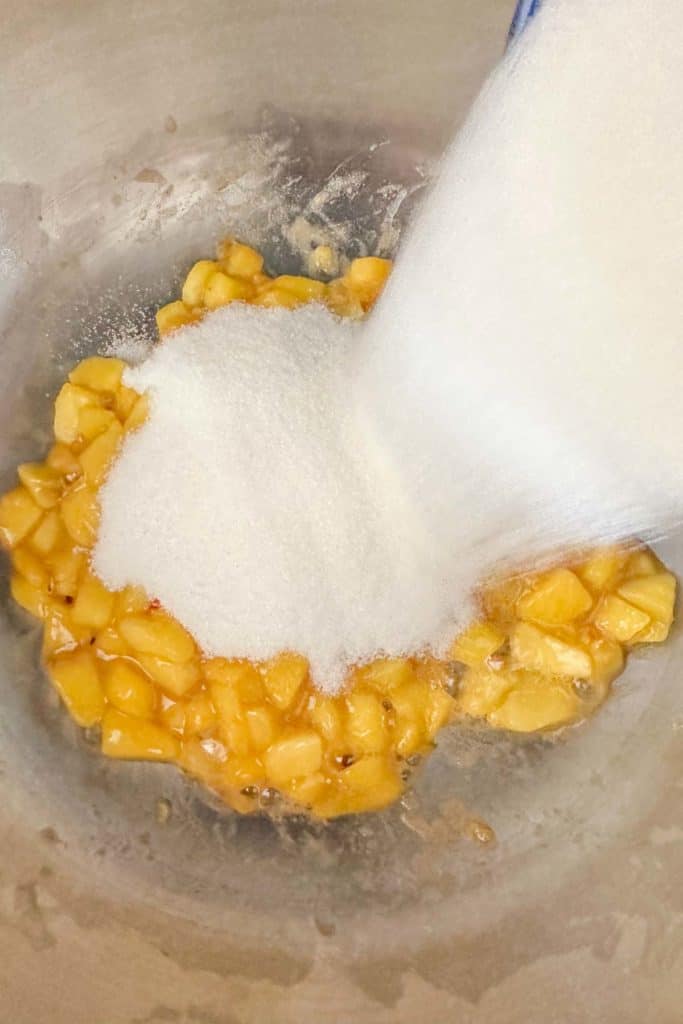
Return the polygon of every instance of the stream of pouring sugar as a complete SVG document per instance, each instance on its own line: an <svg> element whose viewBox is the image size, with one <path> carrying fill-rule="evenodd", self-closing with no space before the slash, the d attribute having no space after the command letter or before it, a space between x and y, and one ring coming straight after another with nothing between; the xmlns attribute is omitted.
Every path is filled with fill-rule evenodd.
<svg viewBox="0 0 683 1024"><path fill-rule="evenodd" d="M678 0L661 2L654 17L646 17L638 0L557 0L547 3L485 87L463 131L444 160L437 184L417 218L360 348L357 391L366 426L388 458L395 458L424 532L439 539L444 569L460 588L473 585L484 570L502 560L522 560L554 548L636 534L652 537L677 526L683 510L683 362L681 358L681 233L683 210L683 10Z"/></svg>
<svg viewBox="0 0 683 1024"><path fill-rule="evenodd" d="M400 254L393 276L367 326L344 325L321 307L267 311L234 304L171 336L125 382L151 394L150 420L128 440L105 485L94 568L112 588L139 582L192 631L205 652L262 659L289 648L307 655L319 686L336 689L349 663L443 645L470 616L467 597L485 573L505 561L522 561L567 545L638 533L649 535L676 524L683 506L683 371L679 351L683 165L681 52L683 15L677 1L661 0L655 17L642 21L637 0L558 0L548 3L487 85Z"/></svg>

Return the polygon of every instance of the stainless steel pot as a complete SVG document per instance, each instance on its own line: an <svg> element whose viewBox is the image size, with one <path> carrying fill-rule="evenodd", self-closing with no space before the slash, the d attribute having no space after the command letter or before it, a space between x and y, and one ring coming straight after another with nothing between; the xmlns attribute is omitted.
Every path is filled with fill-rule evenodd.
<svg viewBox="0 0 683 1024"><path fill-rule="evenodd" d="M0 632L0 1021L16 1024L196 1024L396 1022L678 1022L683 966L681 775L683 744L680 637L661 652L635 659L599 718L550 742L453 731L422 772L412 798L386 813L319 826L241 818L225 813L171 768L107 763L65 718L40 673L36 633L7 599L6 562L2 563ZM429 170L504 43L513 0L297 0L83 3L0 0L0 330L1 334L0 487L11 484L14 464L43 450L53 385L77 355L105 346L112 331L140 334L157 302L169 296L183 266L229 230L264 244L273 268L298 267L314 240L329 238L353 253L392 247ZM666 553L674 566L681 563L681 545L673 542Z"/></svg>

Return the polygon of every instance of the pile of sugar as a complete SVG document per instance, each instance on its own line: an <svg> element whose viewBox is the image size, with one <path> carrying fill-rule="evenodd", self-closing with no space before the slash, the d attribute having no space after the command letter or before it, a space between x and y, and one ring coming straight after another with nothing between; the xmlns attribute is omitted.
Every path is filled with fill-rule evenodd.
<svg viewBox="0 0 683 1024"><path fill-rule="evenodd" d="M487 85L399 256L390 284L367 326L345 325L317 306L285 312L231 306L172 336L125 379L152 396L151 419L126 445L105 486L95 569L111 587L140 582L188 627L208 653L263 659L285 648L308 655L318 685L333 690L349 662L440 646L469 615L467 596L488 569L506 559L520 561L561 545L669 528L683 509L683 461L676 450L683 433L683 364L679 357L680 320L682 160L680 55L683 15L675 0L661 0L655 18L644 19L637 0L556 0L547 4Z"/></svg>
<svg viewBox="0 0 683 1024"><path fill-rule="evenodd" d="M125 383L151 395L151 415L141 431L129 438L102 491L102 520L94 560L95 569L111 588L139 582L190 630L207 653L261 659L288 648L307 654L319 685L333 689L343 681L344 667L380 652L419 649L433 636L447 609L452 610L438 562L420 548L420 539L397 482L357 431L349 409L349 376L360 334L357 325L340 320L316 304L295 310L264 310L236 303L173 335L136 368L126 371Z"/></svg>

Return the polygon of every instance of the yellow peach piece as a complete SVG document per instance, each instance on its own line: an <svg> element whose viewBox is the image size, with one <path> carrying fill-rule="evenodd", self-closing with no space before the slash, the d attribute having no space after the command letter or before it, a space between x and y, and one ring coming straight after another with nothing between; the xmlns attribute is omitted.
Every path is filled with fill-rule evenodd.
<svg viewBox="0 0 683 1024"><path fill-rule="evenodd" d="M117 418L123 423L127 419L140 396L137 391L122 384L118 389L116 393L115 404L115 410Z"/></svg>
<svg viewBox="0 0 683 1024"><path fill-rule="evenodd" d="M353 691L346 696L347 718L347 733L350 750L354 753L361 754L382 752L388 744L388 732L386 720L386 713L379 698L371 693Z"/></svg>
<svg viewBox="0 0 683 1024"><path fill-rule="evenodd" d="M361 758L340 773L341 783L346 792L340 803L340 809L335 813L357 813L362 811L377 810L395 801L400 794L403 787L396 770L389 763L386 758L380 755L370 755Z"/></svg>
<svg viewBox="0 0 683 1024"><path fill-rule="evenodd" d="M634 577L623 582L617 591L618 595L630 604L647 614L650 618L667 626L671 624L673 617L676 592L676 580L672 573L666 572L656 572L650 575Z"/></svg>
<svg viewBox="0 0 683 1024"><path fill-rule="evenodd" d="M629 645L633 644L648 643L660 643L667 639L670 631L670 624L665 623L652 620L645 628L634 635L629 641Z"/></svg>
<svg viewBox="0 0 683 1024"><path fill-rule="evenodd" d="M13 565L16 571L36 587L45 591L48 589L49 578L49 574L44 562L40 559L26 547L18 547L13 554Z"/></svg>
<svg viewBox="0 0 683 1024"><path fill-rule="evenodd" d="M28 543L37 554L44 558L58 546L64 543L66 535L58 509L54 508L47 512L28 538Z"/></svg>
<svg viewBox="0 0 683 1024"><path fill-rule="evenodd" d="M85 407L102 405L102 400L100 395L92 390L67 382L62 387L55 401L53 430L57 441L70 445L77 441L79 434L79 418L81 410Z"/></svg>
<svg viewBox="0 0 683 1024"><path fill-rule="evenodd" d="M179 623L162 612L150 612L145 614L129 615L122 618L117 625L121 634L134 650L170 662L182 663L191 660L196 652L195 644L190 634Z"/></svg>
<svg viewBox="0 0 683 1024"><path fill-rule="evenodd" d="M276 738L278 727L278 723L272 710L264 706L247 708L244 715L251 747L258 752L263 751L273 743Z"/></svg>
<svg viewBox="0 0 683 1024"><path fill-rule="evenodd" d="M593 618L594 624L606 635L623 644L628 642L645 628L650 623L650 617L643 611L616 595L608 594L602 598L595 611Z"/></svg>
<svg viewBox="0 0 683 1024"><path fill-rule="evenodd" d="M320 769L322 762L322 740L316 732L303 730L285 736L270 746L265 752L264 763L269 781L277 787L294 779L308 776Z"/></svg>
<svg viewBox="0 0 683 1024"><path fill-rule="evenodd" d="M199 684L201 677L199 662L193 658L184 662L175 662L147 654L136 652L137 659L144 670L159 686L162 690L175 698L183 697ZM122 632L123 639L127 640L126 635ZM121 630L121 621L118 628Z"/></svg>
<svg viewBox="0 0 683 1024"><path fill-rule="evenodd" d="M536 578L530 588L522 595L517 603L517 612L520 618L543 625L554 626L566 624L587 613L592 606L593 600L590 593L583 585L576 574L565 568L557 568Z"/></svg>
<svg viewBox="0 0 683 1024"><path fill-rule="evenodd" d="M233 687L239 699L247 704L259 704L265 700L266 693L263 679L254 665L246 660L234 659L214 658L203 662L202 669L205 678L211 683L221 683Z"/></svg>
<svg viewBox="0 0 683 1024"><path fill-rule="evenodd" d="M585 586L594 594L599 594L614 585L623 569L626 561L626 556L623 550L615 547L608 547L595 552L576 569L577 574Z"/></svg>
<svg viewBox="0 0 683 1024"><path fill-rule="evenodd" d="M456 701L442 687L432 687L429 694L425 711L425 724L428 737L433 738L439 731L454 716L456 709Z"/></svg>
<svg viewBox="0 0 683 1024"><path fill-rule="evenodd" d="M172 733L156 723L144 719L131 717L113 708L108 708L103 714L101 726L101 744L103 753L112 758L159 761L171 761L177 759L180 748L178 740Z"/></svg>
<svg viewBox="0 0 683 1024"><path fill-rule="evenodd" d="M56 470L67 482L71 482L81 474L81 468L76 454L69 446L60 442L56 442L49 451L45 461L47 465Z"/></svg>
<svg viewBox="0 0 683 1024"><path fill-rule="evenodd" d="M64 598L73 599L77 594L81 578L85 570L86 557L83 551L67 547L55 551L48 556L46 563L50 572L53 593Z"/></svg>
<svg viewBox="0 0 683 1024"><path fill-rule="evenodd" d="M474 668L481 665L499 649L505 641L505 633L490 622L476 622L456 638L448 653L449 658Z"/></svg>
<svg viewBox="0 0 683 1024"><path fill-rule="evenodd" d="M160 337L162 337L178 329L196 321L198 318L196 311L190 308L182 301L174 301L160 308L156 314L156 322Z"/></svg>
<svg viewBox="0 0 683 1024"><path fill-rule="evenodd" d="M391 270L392 261L376 257L362 257L353 260L345 276L350 286L358 295L364 308L369 308L379 295Z"/></svg>
<svg viewBox="0 0 683 1024"><path fill-rule="evenodd" d="M519 622L511 634L511 655L514 663L521 668L533 670L549 675L558 674L580 679L589 679L593 671L591 659L587 651L577 644L569 643L526 622Z"/></svg>
<svg viewBox="0 0 683 1024"><path fill-rule="evenodd" d="M50 606L49 596L46 589L36 585L19 573L14 573L10 581L10 593L15 602L36 618L43 618L47 616Z"/></svg>
<svg viewBox="0 0 683 1024"><path fill-rule="evenodd" d="M147 676L129 660L120 658L104 663L102 670L104 682L104 690L107 700L120 711L133 717L148 718L153 714L156 706L156 693L153 685Z"/></svg>
<svg viewBox="0 0 683 1024"><path fill-rule="evenodd" d="M73 649L78 646L79 641L68 614L66 608L53 602L50 606L44 621L42 652L43 659L47 662L57 654Z"/></svg>
<svg viewBox="0 0 683 1024"><path fill-rule="evenodd" d="M116 415L113 410L98 406L85 406L79 411L78 420L78 435L81 440L88 443L107 431L114 423L118 423Z"/></svg>
<svg viewBox="0 0 683 1024"><path fill-rule="evenodd" d="M292 704L308 676L308 661L300 655L285 652L264 663L262 667L263 678L267 694L276 706L282 710L289 708Z"/></svg>
<svg viewBox="0 0 683 1024"><path fill-rule="evenodd" d="M515 677L513 673L492 670L486 667L466 671L460 681L456 703L459 710L462 714L476 718L484 717L501 704L505 696L514 684Z"/></svg>
<svg viewBox="0 0 683 1024"><path fill-rule="evenodd" d="M405 658L386 658L374 661L356 670L354 681L355 685L366 685L375 689L384 694L390 694L399 687L412 682L415 676L410 660Z"/></svg>
<svg viewBox="0 0 683 1024"><path fill-rule="evenodd" d="M0 542L10 549L18 545L38 524L43 514L42 510L25 487L21 486L4 494L0 500Z"/></svg>
<svg viewBox="0 0 683 1024"><path fill-rule="evenodd" d="M91 487L85 486L80 482L63 496L60 508L63 523L72 539L79 545L86 548L92 547L96 539L99 522L99 506L96 493Z"/></svg>
<svg viewBox="0 0 683 1024"><path fill-rule="evenodd" d="M58 655L48 663L48 674L74 720L81 726L88 727L99 723L104 713L105 701L103 690L100 680L96 658L89 650L81 648Z"/></svg>
<svg viewBox="0 0 683 1024"><path fill-rule="evenodd" d="M92 440L80 455L79 459L86 484L94 488L98 488L104 480L111 464L119 448L123 434L123 428L115 418L107 430Z"/></svg>
<svg viewBox="0 0 683 1024"><path fill-rule="evenodd" d="M104 628L108 623L112 615L114 604L114 594L106 589L99 579L90 573L86 573L80 583L72 610L73 619L78 624L96 630Z"/></svg>
<svg viewBox="0 0 683 1024"><path fill-rule="evenodd" d="M83 360L69 373L69 381L73 384L99 392L116 392L120 384L125 365L123 361L117 358L94 356Z"/></svg>
<svg viewBox="0 0 683 1024"><path fill-rule="evenodd" d="M244 280L217 270L207 281L204 293L204 304L208 310L212 310L226 305L234 301L244 300L248 298L252 292L251 286Z"/></svg>
<svg viewBox="0 0 683 1024"><path fill-rule="evenodd" d="M488 722L496 728L526 733L545 729L554 728L575 718L579 707L579 699L570 684L557 681L551 681L546 678L530 674L523 681L517 682L507 695L499 707L493 710L488 716Z"/></svg>
<svg viewBox="0 0 683 1024"><path fill-rule="evenodd" d="M200 260L193 265L184 282L182 292L182 301L186 306L191 308L203 305L205 289L210 278L219 268L216 262L208 260Z"/></svg>
<svg viewBox="0 0 683 1024"><path fill-rule="evenodd" d="M61 495L63 484L62 474L46 463L32 462L21 464L18 468L18 475L21 482L26 488L37 505L43 509L49 509L56 505Z"/></svg>
<svg viewBox="0 0 683 1024"><path fill-rule="evenodd" d="M213 731L217 723L215 708L208 694L200 693L187 701L184 711L183 729L187 735L206 735Z"/></svg>
<svg viewBox="0 0 683 1024"><path fill-rule="evenodd" d="M343 727L341 711L338 700L318 694L314 694L311 699L309 711L309 716L312 724L323 737L327 743L333 747L339 746L343 737Z"/></svg>
<svg viewBox="0 0 683 1024"><path fill-rule="evenodd" d="M218 260L226 274L250 279L261 273L264 261L262 255L254 249L244 244L228 239L218 246Z"/></svg>

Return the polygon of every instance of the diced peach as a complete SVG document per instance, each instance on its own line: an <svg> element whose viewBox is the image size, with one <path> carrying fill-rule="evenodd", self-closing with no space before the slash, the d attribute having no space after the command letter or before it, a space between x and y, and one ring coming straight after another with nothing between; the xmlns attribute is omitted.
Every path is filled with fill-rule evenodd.
<svg viewBox="0 0 683 1024"><path fill-rule="evenodd" d="M104 690L108 701L120 711L133 717L146 718L151 716L156 706L156 697L154 688L148 677L129 660L117 658L104 664L102 671L104 679Z"/></svg>
<svg viewBox="0 0 683 1024"><path fill-rule="evenodd" d="M16 571L36 587L47 592L48 587L49 577L48 571L43 562L26 547L18 547L13 554L13 565Z"/></svg>
<svg viewBox="0 0 683 1024"><path fill-rule="evenodd" d="M73 619L78 624L96 630L104 628L111 618L114 605L114 594L107 590L98 578L90 573L86 573L81 581L72 610Z"/></svg>
<svg viewBox="0 0 683 1024"><path fill-rule="evenodd" d="M517 683L507 695L500 706L492 711L488 716L489 723L497 728L521 732L532 732L543 729L554 728L573 719L576 715L579 708L579 699L570 684L552 680L531 673L522 681Z"/></svg>
<svg viewBox="0 0 683 1024"><path fill-rule="evenodd" d="M152 655L137 653L136 657L140 664L150 677L166 692L177 698L184 696L197 686L201 678L199 664L195 659L180 663L166 660Z"/></svg>
<svg viewBox="0 0 683 1024"><path fill-rule="evenodd" d="M614 585L625 564L626 556L622 549L614 547L609 547L597 551L576 570L578 575L584 584L590 589L593 594L598 594Z"/></svg>
<svg viewBox="0 0 683 1024"><path fill-rule="evenodd" d="M70 548L63 548L51 553L46 561L51 573L53 593L64 598L75 598L78 591L81 577L85 571L86 559L84 552Z"/></svg>
<svg viewBox="0 0 683 1024"><path fill-rule="evenodd" d="M38 525L43 513L26 488L21 486L4 494L0 499L0 542L9 548L15 547Z"/></svg>
<svg viewBox="0 0 683 1024"><path fill-rule="evenodd" d="M99 506L95 490L80 483L73 489L66 493L62 499L60 509L63 522L70 536L77 544L87 548L92 547L96 539L99 522Z"/></svg>
<svg viewBox="0 0 683 1024"><path fill-rule="evenodd" d="M14 601L35 617L42 619L47 616L50 606L49 596L46 589L35 585L19 573L14 573L10 581L10 591Z"/></svg>
<svg viewBox="0 0 683 1024"><path fill-rule="evenodd" d="M124 423L130 415L140 396L137 391L122 384L117 391L115 402L115 412L120 422Z"/></svg>
<svg viewBox="0 0 683 1024"><path fill-rule="evenodd" d="M644 612L615 594L608 594L602 598L596 609L593 620L598 629L606 635L623 644L628 642L645 628L650 623L650 617Z"/></svg>
<svg viewBox="0 0 683 1024"><path fill-rule="evenodd" d="M119 423L113 410L98 406L85 406L79 411L78 422L78 429L79 437L83 442L88 443L107 431L115 423Z"/></svg>
<svg viewBox="0 0 683 1024"><path fill-rule="evenodd" d="M86 406L96 406L102 404L101 398L95 391L66 382L62 387L55 401L54 420L54 432L56 440L70 446L79 438L79 416L82 409Z"/></svg>
<svg viewBox="0 0 683 1024"><path fill-rule="evenodd" d="M159 309L156 314L156 323L160 336L162 337L178 329L196 321L198 318L196 312L181 301L176 301L168 304Z"/></svg>
<svg viewBox="0 0 683 1024"><path fill-rule="evenodd" d="M132 717L112 708L105 711L102 720L102 737L101 741L103 753L112 758L160 761L171 761L177 758L180 750L179 743L176 737L162 726L144 719Z"/></svg>
<svg viewBox="0 0 683 1024"><path fill-rule="evenodd" d="M566 568L557 568L536 578L531 587L521 597L517 603L517 612L522 619L550 626L554 626L566 624L587 613L593 605L593 598L575 574Z"/></svg>
<svg viewBox="0 0 683 1024"><path fill-rule="evenodd" d="M234 688L240 700L247 704L260 704L265 700L266 694L263 679L253 664L245 660L217 658L203 662L202 667L205 678L211 683L225 683Z"/></svg>
<svg viewBox="0 0 683 1024"><path fill-rule="evenodd" d="M519 622L511 634L511 655L514 662L519 667L536 671L548 675L558 674L580 679L589 679L593 671L591 659L587 651L577 644L569 643L526 622Z"/></svg>
<svg viewBox="0 0 683 1024"><path fill-rule="evenodd" d="M199 693L188 701L186 705L183 726L187 735L205 735L213 731L216 725L216 712L208 693Z"/></svg>
<svg viewBox="0 0 683 1024"><path fill-rule="evenodd" d="M432 739L437 733L454 715L456 708L456 701L442 687L432 687L429 694L425 711L425 724L428 736Z"/></svg>
<svg viewBox="0 0 683 1024"><path fill-rule="evenodd" d="M54 469L63 477L70 482L81 474L80 464L76 455L68 445L60 442L56 442L49 451L45 461L47 465Z"/></svg>
<svg viewBox="0 0 683 1024"><path fill-rule="evenodd" d="M121 442L123 430L118 420L114 419L108 429L91 441L79 457L86 483L96 489L102 483L117 452Z"/></svg>
<svg viewBox="0 0 683 1024"><path fill-rule="evenodd" d="M371 693L353 691L346 696L347 716L347 732L350 748L355 753L363 754L368 753L378 753L384 750L388 741L388 735L385 712L378 697Z"/></svg>
<svg viewBox="0 0 683 1024"><path fill-rule="evenodd" d="M66 535L58 509L54 508L46 512L42 520L29 536L28 541L33 550L43 557L47 556L59 545L65 542Z"/></svg>
<svg viewBox="0 0 683 1024"><path fill-rule="evenodd" d="M635 577L622 583L617 592L620 597L645 613L652 619L668 626L672 623L676 591L676 580L672 573L666 572L657 572L651 575Z"/></svg>
<svg viewBox="0 0 683 1024"><path fill-rule="evenodd" d="M276 787L293 779L308 776L318 771L322 763L322 744L320 736L312 731L300 731L279 740L266 750L264 763L269 781Z"/></svg>
<svg viewBox="0 0 683 1024"><path fill-rule="evenodd" d="M337 747L342 742L343 732L342 719L339 704L336 700L315 693L311 700L311 705L309 709L309 714L311 722L327 743Z"/></svg>
<svg viewBox="0 0 683 1024"><path fill-rule="evenodd" d="M410 660L405 658L385 658L376 660L356 670L354 681L356 685L361 684L369 686L384 694L389 694L402 685L411 683L415 677Z"/></svg>
<svg viewBox="0 0 683 1024"><path fill-rule="evenodd" d="M21 464L18 468L18 474L22 483L26 488L37 505L43 509L50 509L57 503L61 495L63 483L61 474L47 463L32 462Z"/></svg>
<svg viewBox="0 0 683 1024"><path fill-rule="evenodd" d="M185 280L182 291L182 302L190 308L203 305L206 285L210 278L219 268L215 261L201 260L193 265Z"/></svg>
<svg viewBox="0 0 683 1024"><path fill-rule="evenodd" d="M267 693L275 705L282 710L289 708L293 703L308 675L308 661L300 655L285 652L264 663L262 667L263 678Z"/></svg>
<svg viewBox="0 0 683 1024"><path fill-rule="evenodd" d="M500 648L505 641L505 634L493 624L488 622L476 622L458 636L452 645L448 653L449 658L474 668L482 664Z"/></svg>
<svg viewBox="0 0 683 1024"><path fill-rule="evenodd" d="M475 718L484 717L501 704L505 696L514 684L515 678L514 673L493 670L485 667L477 669L471 669L465 672L460 682L456 704L462 714Z"/></svg>
<svg viewBox="0 0 683 1024"><path fill-rule="evenodd" d="M217 271L209 278L205 288L203 301L207 309L216 309L235 301L247 299L251 293L252 288L245 280Z"/></svg>
<svg viewBox="0 0 683 1024"><path fill-rule="evenodd" d="M100 722L105 708L104 695L98 671L97 661L94 655L87 649L80 648L57 656L48 663L48 673L72 717L80 725L84 727L92 726Z"/></svg>
<svg viewBox="0 0 683 1024"><path fill-rule="evenodd" d="M162 612L123 616L117 625L122 636L135 651L171 662L182 663L191 660L196 652L195 644L190 634L178 622Z"/></svg>
<svg viewBox="0 0 683 1024"><path fill-rule="evenodd" d="M372 810L378 810L395 801L403 788L402 783L396 771L382 755L368 755L360 759L340 773L341 782L346 792L335 813L355 813Z"/></svg>
<svg viewBox="0 0 683 1024"><path fill-rule="evenodd" d="M249 736L250 745L255 751L259 752L270 746L275 740L278 728L278 724L273 711L265 706L247 708L244 715Z"/></svg>
<svg viewBox="0 0 683 1024"><path fill-rule="evenodd" d="M93 356L80 362L69 374L69 380L72 384L98 392L116 392L121 382L122 375L126 364L120 359L107 357Z"/></svg>
<svg viewBox="0 0 683 1024"><path fill-rule="evenodd" d="M227 274L245 278L251 278L261 273L264 261L262 255L249 246L231 240L227 240L218 247L218 258L222 267Z"/></svg>

